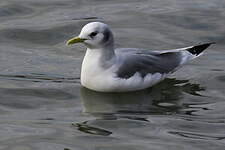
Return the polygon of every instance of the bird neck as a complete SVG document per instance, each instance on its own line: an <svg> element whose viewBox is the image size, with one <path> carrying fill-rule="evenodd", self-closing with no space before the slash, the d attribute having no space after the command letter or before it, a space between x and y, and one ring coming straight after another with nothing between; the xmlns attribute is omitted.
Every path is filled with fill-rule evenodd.
<svg viewBox="0 0 225 150"><path fill-rule="evenodd" d="M114 45L112 44L108 45L107 45L100 49L101 53L101 60L104 61L108 61L115 57Z"/></svg>
<svg viewBox="0 0 225 150"><path fill-rule="evenodd" d="M94 61L99 63L97 64L103 67L103 68L107 68L111 66L112 66L113 63L115 59L115 54L113 45L108 45L101 48L95 49L89 49L89 48L87 49L85 57L89 57L91 59L96 59L96 61Z"/></svg>

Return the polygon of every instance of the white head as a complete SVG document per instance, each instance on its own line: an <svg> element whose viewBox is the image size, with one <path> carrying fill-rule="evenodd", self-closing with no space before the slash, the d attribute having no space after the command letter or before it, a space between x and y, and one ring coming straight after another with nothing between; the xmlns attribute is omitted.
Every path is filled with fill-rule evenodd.
<svg viewBox="0 0 225 150"><path fill-rule="evenodd" d="M83 43L90 49L96 49L108 47L113 47L114 42L113 35L110 29L106 24L99 22L92 22L87 24L82 28L82 29L78 37L73 38L67 41L67 45L74 44L74 43L78 43L82 42Z"/></svg>

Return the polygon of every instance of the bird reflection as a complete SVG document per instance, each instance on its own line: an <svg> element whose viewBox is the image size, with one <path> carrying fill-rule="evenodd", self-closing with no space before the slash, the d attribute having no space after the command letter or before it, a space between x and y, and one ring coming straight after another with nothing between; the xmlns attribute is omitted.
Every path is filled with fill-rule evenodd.
<svg viewBox="0 0 225 150"><path fill-rule="evenodd" d="M175 113L184 107L180 102L180 101L184 95L183 93L188 93L197 96L202 96L198 92L205 89L198 84L193 84L186 80L179 80L172 78L168 78L156 86L145 90L133 92L121 93L101 93L93 91L83 87L81 89L81 96L83 104L83 112L91 114L97 117L108 117L108 119L113 118L117 115L130 114L140 115L151 114L162 114Z"/></svg>
<svg viewBox="0 0 225 150"><path fill-rule="evenodd" d="M161 115L177 113L181 110L188 106L182 104L182 98L186 95L183 93L186 93L197 96L201 96L198 92L206 90L198 84L193 84L188 81L190 80L179 80L172 78L167 78L162 82L155 86L151 88L139 91L134 92L120 93L102 93L90 90L86 88L82 87L81 90L81 95L83 106L83 112L92 115L97 119L87 121L80 123L74 123L73 125L77 127L81 131L90 134L102 135L107 136L111 134L111 131L105 130L104 125L104 120L113 120L125 118L125 119L132 120L148 122L148 115L152 115L156 114ZM94 126L100 122L101 122L101 126L104 128Z"/></svg>

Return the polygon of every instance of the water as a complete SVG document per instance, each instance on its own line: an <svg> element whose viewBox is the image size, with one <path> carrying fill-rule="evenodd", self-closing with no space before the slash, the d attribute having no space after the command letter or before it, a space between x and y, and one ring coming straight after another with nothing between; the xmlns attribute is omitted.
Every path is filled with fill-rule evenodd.
<svg viewBox="0 0 225 150"><path fill-rule="evenodd" d="M148 150L182 150L205 150L224 149L225 145L225 61L224 49L225 31L225 2L220 0L179 1L173 0L162 1L136 0L95 1L89 0L83 1L73 0L19 0L1 0L0 5L0 123L0 150L116 150ZM214 41L218 43L209 48L204 55L188 64L163 82L152 88L137 92L118 94L102 94L81 87L79 78L81 62L85 51L83 44L70 47L65 46L65 41L78 34L82 26L90 21L103 21L109 24L112 28L116 38L116 47L135 47L151 49L164 49L184 47L202 42Z"/></svg>

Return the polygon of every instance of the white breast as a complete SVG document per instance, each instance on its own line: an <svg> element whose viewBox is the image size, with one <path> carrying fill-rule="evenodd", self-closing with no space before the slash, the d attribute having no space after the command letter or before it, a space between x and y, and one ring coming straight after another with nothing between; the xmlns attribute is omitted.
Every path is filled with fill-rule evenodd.
<svg viewBox="0 0 225 150"><path fill-rule="evenodd" d="M112 68L110 68L104 69L100 64L100 59L101 55L100 51L88 50L87 49L85 56L83 60L81 72L81 82L82 86L86 87L90 89L99 91L103 91L107 88L109 88L109 83L108 82L112 81L113 75L113 73Z"/></svg>

